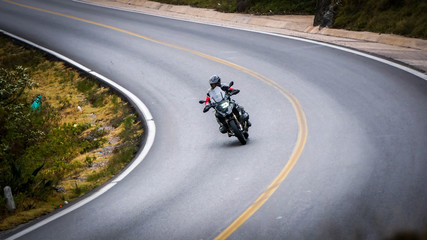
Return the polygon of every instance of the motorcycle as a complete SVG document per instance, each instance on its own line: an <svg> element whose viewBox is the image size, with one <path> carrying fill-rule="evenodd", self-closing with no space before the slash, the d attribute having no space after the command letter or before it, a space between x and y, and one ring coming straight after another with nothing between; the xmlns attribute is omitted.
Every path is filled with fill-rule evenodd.
<svg viewBox="0 0 427 240"><path fill-rule="evenodd" d="M225 119L227 131L229 137L233 136L237 137L241 144L245 145L249 136L248 131L249 126L248 123L249 116L235 101L231 99L231 96L236 94L239 92L234 90L228 91L234 83L230 82L229 86L223 90L219 87L216 87L210 97L212 99L211 104L205 106L204 112L208 112L210 108L214 108L215 112L219 115ZM200 100L199 103L204 104L206 100Z"/></svg>

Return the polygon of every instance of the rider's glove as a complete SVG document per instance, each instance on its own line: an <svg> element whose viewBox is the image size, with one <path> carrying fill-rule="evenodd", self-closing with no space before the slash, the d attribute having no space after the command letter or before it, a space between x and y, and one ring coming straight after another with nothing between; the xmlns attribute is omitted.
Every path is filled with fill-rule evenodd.
<svg viewBox="0 0 427 240"><path fill-rule="evenodd" d="M235 95L239 93L241 91L237 89L235 89L231 91L231 95Z"/></svg>
<svg viewBox="0 0 427 240"><path fill-rule="evenodd" d="M209 112L209 110L211 106L210 105L206 105L203 110L203 113L206 113L208 110Z"/></svg>

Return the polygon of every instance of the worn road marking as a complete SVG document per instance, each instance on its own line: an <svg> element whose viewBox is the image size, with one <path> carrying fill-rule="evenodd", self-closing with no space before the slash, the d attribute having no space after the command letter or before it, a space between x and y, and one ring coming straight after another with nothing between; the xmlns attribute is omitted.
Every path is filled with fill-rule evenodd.
<svg viewBox="0 0 427 240"><path fill-rule="evenodd" d="M252 205L248 208L233 222L221 233L214 239L225 239L233 233L263 205L277 189L287 176L298 160L301 155L306 143L308 134L308 128L306 118L302 107L297 98L283 88L275 82L253 71L241 66L225 60L199 52L172 44L151 38L132 32L108 25L81 18L66 14L61 13L11 1L12 0L3 0L3 1L20 6L48 13L88 23L127 34L166 46L188 52L196 55L231 67L246 73L270 85L275 88L290 101L295 111L299 127L297 141L293 151L287 163L280 173L270 185L258 198Z"/></svg>

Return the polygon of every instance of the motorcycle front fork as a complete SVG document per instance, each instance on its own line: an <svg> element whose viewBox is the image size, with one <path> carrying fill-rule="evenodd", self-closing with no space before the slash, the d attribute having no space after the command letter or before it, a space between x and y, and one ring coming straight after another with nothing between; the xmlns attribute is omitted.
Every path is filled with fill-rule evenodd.
<svg viewBox="0 0 427 240"><path fill-rule="evenodd" d="M244 131L245 127L244 125L243 127L243 124L247 124L245 122L242 124L239 120L237 116L233 113L232 112L234 120L236 120L236 122L238 125L240 131ZM234 134L229 127L229 136L234 136ZM226 119L226 121L228 126L229 126L229 123L228 123L230 120L227 121Z"/></svg>

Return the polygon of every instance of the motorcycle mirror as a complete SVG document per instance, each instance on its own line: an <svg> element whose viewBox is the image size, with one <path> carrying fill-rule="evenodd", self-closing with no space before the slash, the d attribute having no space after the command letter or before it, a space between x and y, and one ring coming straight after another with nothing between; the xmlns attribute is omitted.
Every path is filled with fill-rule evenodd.
<svg viewBox="0 0 427 240"><path fill-rule="evenodd" d="M200 100L199 102L200 104L204 104L205 102L205 100Z"/></svg>
<svg viewBox="0 0 427 240"><path fill-rule="evenodd" d="M229 84L229 88L230 87L234 85L234 82L232 80Z"/></svg>

